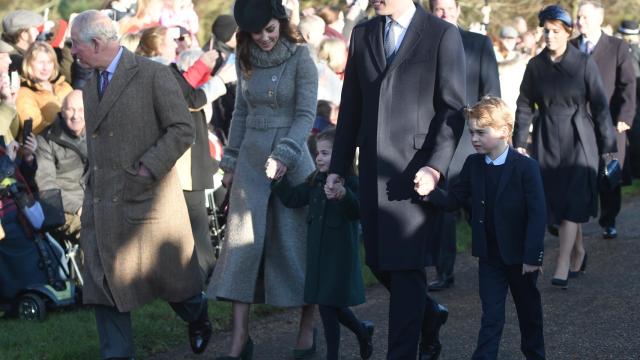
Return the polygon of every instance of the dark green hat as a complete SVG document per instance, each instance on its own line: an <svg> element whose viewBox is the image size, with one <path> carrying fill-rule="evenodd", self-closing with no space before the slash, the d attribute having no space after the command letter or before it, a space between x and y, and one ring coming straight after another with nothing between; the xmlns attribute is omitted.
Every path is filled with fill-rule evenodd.
<svg viewBox="0 0 640 360"><path fill-rule="evenodd" d="M234 17L241 31L254 33L255 32L259 32L268 24L271 19L286 19L288 18L284 7L281 0L237 0L234 7Z"/></svg>

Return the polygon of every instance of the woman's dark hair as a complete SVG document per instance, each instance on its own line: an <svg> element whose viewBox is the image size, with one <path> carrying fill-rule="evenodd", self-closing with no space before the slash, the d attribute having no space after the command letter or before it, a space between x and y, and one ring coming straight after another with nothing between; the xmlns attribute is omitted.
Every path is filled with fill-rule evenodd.
<svg viewBox="0 0 640 360"><path fill-rule="evenodd" d="M250 78L252 69L250 59L250 45L253 40L250 33L245 31L239 30L236 35L237 44L236 49L237 56L240 66L245 78ZM280 27L280 37L283 37L293 43L305 43L304 39L295 26L287 19L279 19Z"/></svg>

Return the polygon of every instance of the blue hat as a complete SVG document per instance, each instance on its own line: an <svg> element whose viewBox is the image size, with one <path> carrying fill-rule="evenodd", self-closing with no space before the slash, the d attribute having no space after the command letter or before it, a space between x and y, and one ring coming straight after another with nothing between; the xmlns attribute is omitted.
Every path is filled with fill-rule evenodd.
<svg viewBox="0 0 640 360"><path fill-rule="evenodd" d="M572 19L568 12L561 7L557 5L550 5L543 9L538 15L539 22L539 26L544 26L544 23L549 20L558 20L562 22L569 27L573 27Z"/></svg>

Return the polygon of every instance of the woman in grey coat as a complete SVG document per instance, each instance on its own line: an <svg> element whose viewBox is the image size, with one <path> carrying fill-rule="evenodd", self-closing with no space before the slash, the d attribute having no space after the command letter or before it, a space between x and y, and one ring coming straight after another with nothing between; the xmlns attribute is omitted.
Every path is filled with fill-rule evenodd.
<svg viewBox="0 0 640 360"><path fill-rule="evenodd" d="M313 307L304 305L303 297L306 259L306 209L287 209L270 191L271 180L286 176L293 183L300 183L315 169L306 144L315 116L317 97L317 71L308 49L299 35L291 26L279 1L257 0L237 0L233 13L239 26L237 53L238 82L236 100L228 143L220 166L225 172L223 184L230 188L230 203L226 237L208 292L209 296L233 302L233 331L230 358L251 358L252 343L248 333L249 304L262 303L283 307L303 307L298 339L294 355L299 359L311 354L315 348L313 329Z"/></svg>

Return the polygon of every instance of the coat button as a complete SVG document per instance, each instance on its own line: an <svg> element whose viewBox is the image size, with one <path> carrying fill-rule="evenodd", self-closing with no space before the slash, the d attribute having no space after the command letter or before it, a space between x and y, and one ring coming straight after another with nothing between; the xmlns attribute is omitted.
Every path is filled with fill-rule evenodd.
<svg viewBox="0 0 640 360"><path fill-rule="evenodd" d="M273 75L271 79L273 81L271 82L276 82L278 79L279 78L275 75Z"/></svg>
<svg viewBox="0 0 640 360"><path fill-rule="evenodd" d="M268 93L268 97L273 97L274 93L274 92L273 90L269 90Z"/></svg>
<svg viewBox="0 0 640 360"><path fill-rule="evenodd" d="M484 205L485 205L485 201L483 200L481 200L481 204Z"/></svg>
<svg viewBox="0 0 640 360"><path fill-rule="evenodd" d="M98 171L99 169L99 168L96 164L93 168L94 171Z"/></svg>
<svg viewBox="0 0 640 360"><path fill-rule="evenodd" d="M114 135L113 131L110 131L108 135L109 137L113 137Z"/></svg>
<svg viewBox="0 0 640 360"><path fill-rule="evenodd" d="M112 201L112 202L117 203L119 200L118 196L113 196Z"/></svg>
<svg viewBox="0 0 640 360"><path fill-rule="evenodd" d="M99 133L96 132L92 133L92 138L97 138L98 134Z"/></svg>
<svg viewBox="0 0 640 360"><path fill-rule="evenodd" d="M483 224L483 220L479 220L479 223L482 224Z"/></svg>
<svg viewBox="0 0 640 360"><path fill-rule="evenodd" d="M94 198L93 200L94 204L98 204L100 201L100 199L98 198Z"/></svg>

